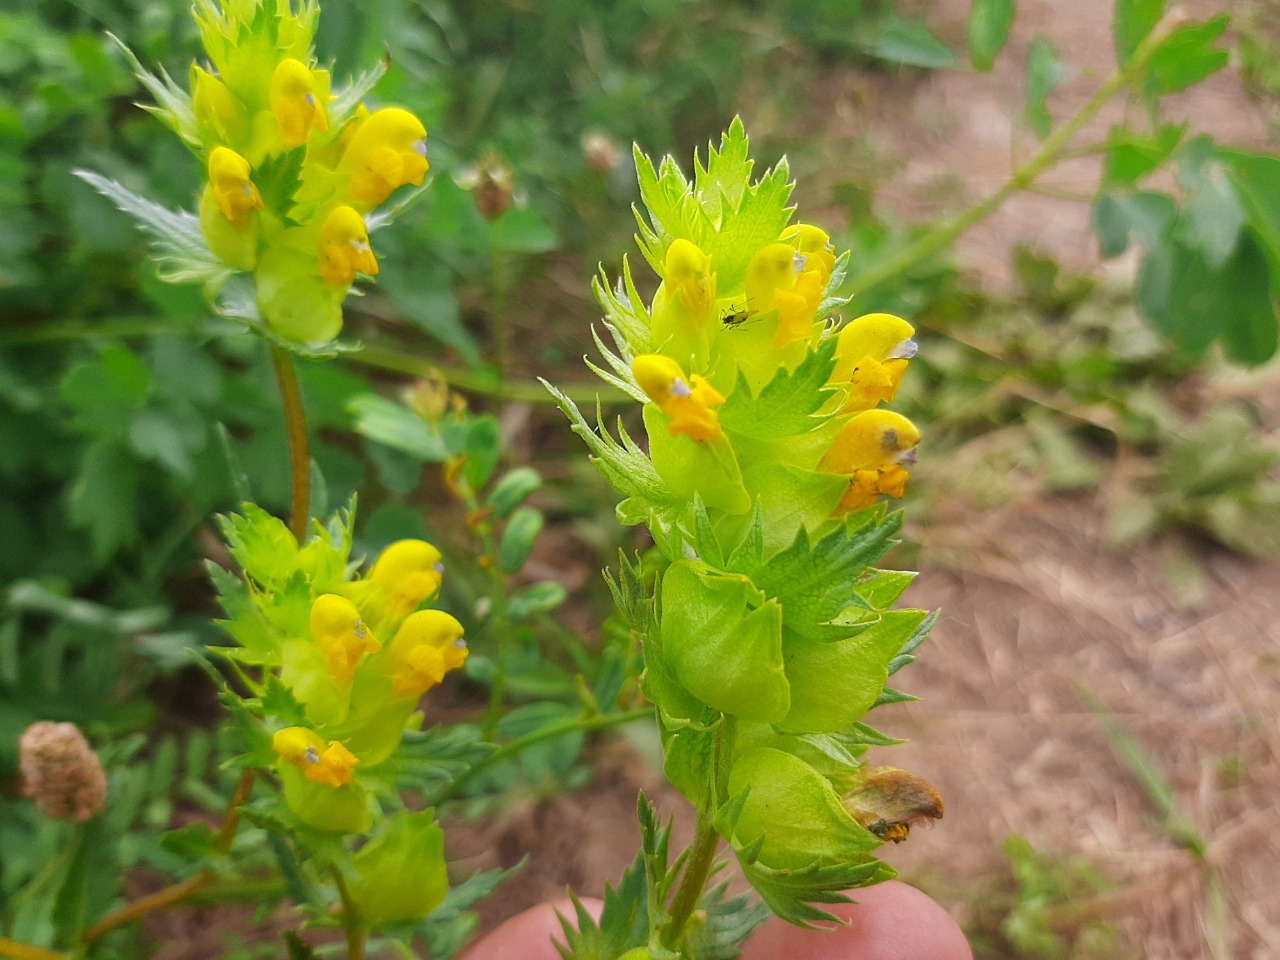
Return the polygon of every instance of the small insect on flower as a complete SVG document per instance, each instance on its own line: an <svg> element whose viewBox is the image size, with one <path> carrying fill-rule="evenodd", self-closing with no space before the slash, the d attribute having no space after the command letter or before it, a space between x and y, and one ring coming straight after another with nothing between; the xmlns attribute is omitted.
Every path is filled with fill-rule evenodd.
<svg viewBox="0 0 1280 960"><path fill-rule="evenodd" d="M883 840L899 843L907 838L912 825L942 818L944 814L943 798L934 786L918 775L896 768L885 766L869 766L863 768L863 776L859 784L842 799L843 805L860 825Z"/></svg>
<svg viewBox="0 0 1280 960"><path fill-rule="evenodd" d="M721 313L719 318L721 323L729 327L737 326L744 323L753 316L747 309L745 301L731 304Z"/></svg>

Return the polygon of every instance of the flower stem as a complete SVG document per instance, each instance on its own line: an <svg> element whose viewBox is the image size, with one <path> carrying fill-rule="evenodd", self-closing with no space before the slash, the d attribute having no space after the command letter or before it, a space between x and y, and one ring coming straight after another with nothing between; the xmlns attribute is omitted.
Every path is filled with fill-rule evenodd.
<svg viewBox="0 0 1280 960"><path fill-rule="evenodd" d="M669 920L661 933L661 942L672 950L678 944L686 924L696 908L712 868L719 841L719 834L714 822L715 810L704 808L698 809L694 840L689 848L679 886L672 900Z"/></svg>
<svg viewBox="0 0 1280 960"><path fill-rule="evenodd" d="M68 960L67 954L6 938L0 937L0 957L10 958L10 960Z"/></svg>
<svg viewBox="0 0 1280 960"><path fill-rule="evenodd" d="M640 708L627 711L590 717L580 717L547 726L505 744L464 772L430 800L429 806L437 806L460 795L465 786L486 770L536 744L578 731L583 732L602 730L652 716L652 708Z"/></svg>
<svg viewBox="0 0 1280 960"><path fill-rule="evenodd" d="M213 881L217 875L216 869L209 867L183 881L131 902L115 912L107 915L91 926L84 935L83 944L89 944L100 938L109 931L160 909L187 899ZM254 780L254 770L246 769L242 773L221 825L213 850L219 855L225 855L229 849L241 816L241 808L250 795Z"/></svg>
<svg viewBox="0 0 1280 960"><path fill-rule="evenodd" d="M311 487L310 459L306 418L294 362L291 353L273 343L269 348L282 400L289 448L291 483L290 530L301 544L304 539L309 518Z"/></svg>
<svg viewBox="0 0 1280 960"><path fill-rule="evenodd" d="M332 872L342 905L342 920L348 948L348 960L363 960L365 954L366 932L360 921L357 909L350 895L349 889L340 868L336 864L332 866Z"/></svg>
<svg viewBox="0 0 1280 960"><path fill-rule="evenodd" d="M685 864L679 885L671 901L670 918L659 934L662 944L674 950L679 945L686 925L696 909L713 867L720 836L715 822L719 807L725 797L735 734L735 719L725 714L715 732L712 747L712 775L703 802L698 806L694 840L686 852Z"/></svg>
<svg viewBox="0 0 1280 960"><path fill-rule="evenodd" d="M966 210L952 220L939 224L902 250L853 277L841 290L841 295L853 298L894 277L954 242L961 235L996 211L1012 196L1031 187L1040 176L1062 159L1072 141L1112 98L1141 77L1152 55L1168 36L1176 21L1168 16L1147 35L1128 61L1106 79L1077 113L1058 126L1043 142L1039 151L1013 171L1009 179L997 192Z"/></svg>

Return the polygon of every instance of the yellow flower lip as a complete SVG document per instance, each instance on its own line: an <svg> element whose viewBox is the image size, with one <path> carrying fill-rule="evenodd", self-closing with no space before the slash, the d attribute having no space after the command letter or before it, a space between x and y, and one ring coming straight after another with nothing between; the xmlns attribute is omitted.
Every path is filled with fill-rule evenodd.
<svg viewBox="0 0 1280 960"><path fill-rule="evenodd" d="M671 421L667 429L673 436L683 434L698 442L719 441L723 435L717 412L712 408L723 404L727 400L708 381L696 374L686 379L682 369L673 359L657 354L644 354L636 357L632 363L632 372L638 385Z"/></svg>
<svg viewBox="0 0 1280 960"><path fill-rule="evenodd" d="M420 697L443 680L446 673L462 666L470 653L463 635L463 626L454 617L441 611L428 609L411 614L401 626L391 644L394 661L392 672L392 696L398 699L408 697Z"/></svg>
<svg viewBox="0 0 1280 960"><path fill-rule="evenodd" d="M353 768L361 763L340 741L325 741L315 732L303 727L294 726L275 731L272 738L272 746L275 753L302 771L307 780L339 788L348 784L353 780Z"/></svg>
<svg viewBox="0 0 1280 960"><path fill-rule="evenodd" d="M363 656L381 650L381 644L368 628L361 616L359 609L349 599L333 594L325 594L313 601L309 621L311 634L324 657L330 673L342 684L350 683Z"/></svg>
<svg viewBox="0 0 1280 960"><path fill-rule="evenodd" d="M264 210L264 204L257 188L250 178L251 171L248 161L233 150L223 146L217 146L210 152L207 164L210 187L215 202L226 219L239 227L243 227L248 223L252 210Z"/></svg>
<svg viewBox="0 0 1280 960"><path fill-rule="evenodd" d="M357 211L348 206L340 206L331 211L321 227L317 242L320 261L321 273L326 283L338 286L347 286L354 282L357 272L372 276L379 273L379 265L370 245L365 221Z"/></svg>

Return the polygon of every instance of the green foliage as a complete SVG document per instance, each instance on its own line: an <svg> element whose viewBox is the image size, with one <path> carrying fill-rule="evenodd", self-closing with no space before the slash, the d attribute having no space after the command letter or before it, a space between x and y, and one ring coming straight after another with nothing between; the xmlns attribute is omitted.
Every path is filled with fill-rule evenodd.
<svg viewBox="0 0 1280 960"><path fill-rule="evenodd" d="M1081 858L1066 858L1037 850L1023 837L1011 834L1001 846L1013 873L1015 888L1011 904L1001 923L1001 933L1018 955L1039 960L1079 959L1115 956L1114 936L1110 927L1099 918L1073 925L1074 932L1064 932L1058 917L1076 909L1079 904L1111 888L1112 884L1089 863Z"/></svg>
<svg viewBox="0 0 1280 960"><path fill-rule="evenodd" d="M971 61L977 70L990 71L996 58L1006 43L1016 11L1016 0L973 0L970 10L967 35Z"/></svg>
<svg viewBox="0 0 1280 960"><path fill-rule="evenodd" d="M1027 76L1026 111L1027 121L1036 135L1042 139L1048 135L1052 127L1052 119L1047 106L1047 99L1066 77L1065 69L1051 43L1045 37L1037 36L1028 49L1026 70Z"/></svg>

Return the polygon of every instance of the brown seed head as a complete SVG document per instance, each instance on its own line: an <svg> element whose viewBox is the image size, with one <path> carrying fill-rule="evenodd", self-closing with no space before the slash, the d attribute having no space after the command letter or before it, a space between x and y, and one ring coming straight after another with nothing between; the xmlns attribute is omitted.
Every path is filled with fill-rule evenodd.
<svg viewBox="0 0 1280 960"><path fill-rule="evenodd" d="M106 803L107 781L101 762L73 723L42 721L31 725L24 731L19 740L19 755L24 794L32 798L41 812L55 819L87 820L101 812Z"/></svg>

